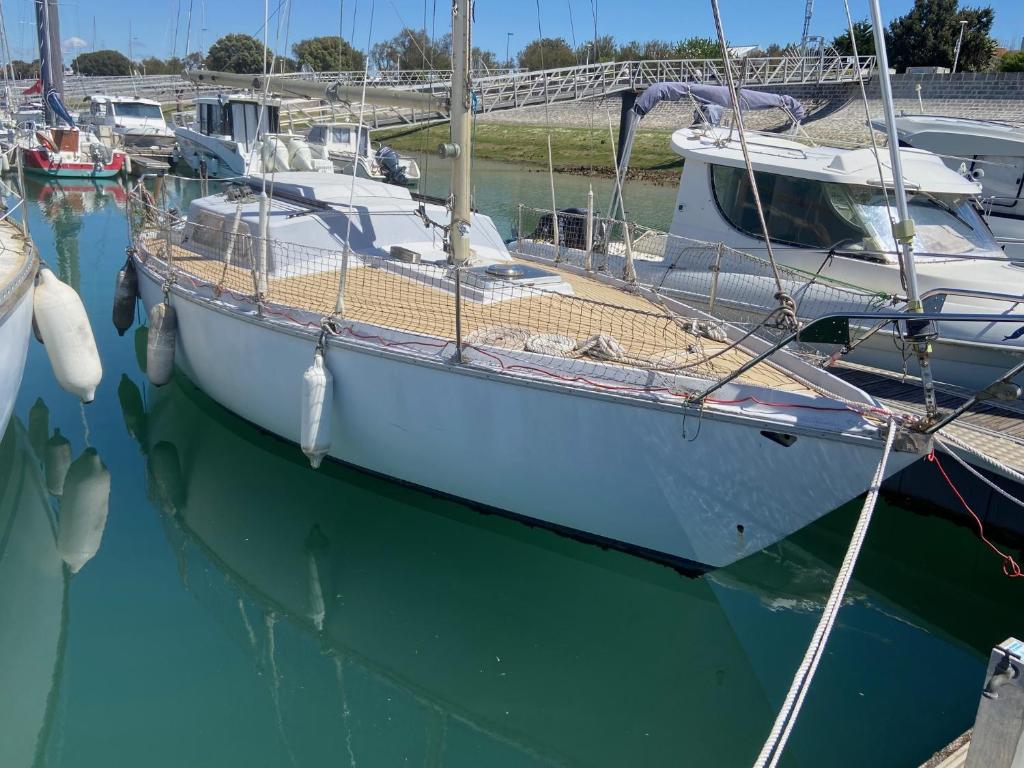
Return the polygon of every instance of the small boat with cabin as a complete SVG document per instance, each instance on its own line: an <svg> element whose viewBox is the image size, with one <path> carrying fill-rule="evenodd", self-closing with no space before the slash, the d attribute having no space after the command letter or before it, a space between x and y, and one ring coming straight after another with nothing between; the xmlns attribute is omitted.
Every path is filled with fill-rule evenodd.
<svg viewBox="0 0 1024 768"><path fill-rule="evenodd" d="M114 135L119 146L134 153L162 156L170 156L175 146L175 135L166 122L159 102L151 99L123 96L95 95L88 97L88 111L79 117L79 123L91 127L98 135L103 129Z"/></svg>
<svg viewBox="0 0 1024 768"><path fill-rule="evenodd" d="M103 179L115 177L126 169L126 155L124 151L107 147L92 132L82 131L75 127L37 129L34 134L34 146L21 146L25 173L52 178L80 178Z"/></svg>
<svg viewBox="0 0 1024 768"><path fill-rule="evenodd" d="M421 175L417 162L409 157L399 155L386 145L380 145L375 149L371 143L368 128L354 123L333 122L312 124L306 135L306 140L313 151L333 162L336 172L347 175L352 173L354 162L358 176L400 185L416 185Z"/></svg>
<svg viewBox="0 0 1024 768"><path fill-rule="evenodd" d="M178 147L172 157L172 162L185 164L195 174L210 178L226 178L241 177L253 172L252 163L259 156L258 147L268 135L280 133L280 100L242 92L228 94L201 95L196 98L194 120L188 125L174 129Z"/></svg>

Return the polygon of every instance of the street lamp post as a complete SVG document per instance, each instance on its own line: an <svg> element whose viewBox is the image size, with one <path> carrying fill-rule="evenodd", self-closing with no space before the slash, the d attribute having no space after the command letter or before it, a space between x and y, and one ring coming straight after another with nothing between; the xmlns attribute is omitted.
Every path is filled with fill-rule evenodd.
<svg viewBox="0 0 1024 768"><path fill-rule="evenodd" d="M514 33L512 32L506 32L506 65L508 69L511 69L511 61L509 51L509 46L510 40Z"/></svg>
<svg viewBox="0 0 1024 768"><path fill-rule="evenodd" d="M967 21L962 19L959 23L960 25L960 29L958 39L955 47L953 67L952 68L952 73L955 74L957 70L958 60L960 55L963 36Z"/></svg>

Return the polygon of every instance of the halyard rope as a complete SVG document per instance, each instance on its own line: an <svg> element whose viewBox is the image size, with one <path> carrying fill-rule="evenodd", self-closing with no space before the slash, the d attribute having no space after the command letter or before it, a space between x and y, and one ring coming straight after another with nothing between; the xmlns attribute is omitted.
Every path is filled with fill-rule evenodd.
<svg viewBox="0 0 1024 768"><path fill-rule="evenodd" d="M810 686L834 625L835 619L842 604L874 511L897 429L895 422L890 420L883 451L845 556L819 622L773 727L755 763L755 768L773 768L777 766Z"/></svg>

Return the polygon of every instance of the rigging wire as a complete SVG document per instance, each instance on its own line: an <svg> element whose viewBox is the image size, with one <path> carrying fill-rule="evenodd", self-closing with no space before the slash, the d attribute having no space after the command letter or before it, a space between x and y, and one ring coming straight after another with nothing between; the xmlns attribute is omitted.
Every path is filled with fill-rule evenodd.
<svg viewBox="0 0 1024 768"><path fill-rule="evenodd" d="M544 47L541 20L540 0L535 0L537 16L537 24L541 64L541 68L544 73L544 104L545 124L547 132L547 148L549 172L549 179L551 196L552 230L556 263L560 258L560 239L553 171L553 158L551 138L551 130L549 110L548 78L546 65L544 61Z"/></svg>
<svg viewBox="0 0 1024 768"><path fill-rule="evenodd" d="M349 212L346 216L346 230L334 315L344 315L344 299L349 259L351 252L350 238L352 226L352 210L355 190L358 161L358 156L353 159L348 206ZM365 100L368 76L370 46L372 39L372 34L375 6L375 0L371 0L370 14L364 60L364 70L356 141L357 151L361 138L364 125Z"/></svg>
<svg viewBox="0 0 1024 768"><path fill-rule="evenodd" d="M797 323L795 308L791 298L785 293L773 251L755 175L746 139L744 123L737 90L733 77L732 66L718 4L718 0L711 0L711 4L718 38L723 60L723 66L741 147L752 195L765 242L765 246L777 290L776 298L783 307L789 311L783 316L783 322L790 327L795 327Z"/></svg>

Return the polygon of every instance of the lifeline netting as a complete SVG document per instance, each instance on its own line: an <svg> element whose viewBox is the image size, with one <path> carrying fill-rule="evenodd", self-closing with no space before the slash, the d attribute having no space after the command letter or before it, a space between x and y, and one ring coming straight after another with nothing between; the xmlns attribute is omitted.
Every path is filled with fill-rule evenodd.
<svg viewBox="0 0 1024 768"><path fill-rule="evenodd" d="M653 388L666 386L665 377L682 376L716 380L729 375L750 358L750 354L728 339L720 324L692 312L688 316L618 282L546 262L543 269L562 281L562 289L498 278L471 264L458 272L462 298L457 313L454 269L443 262L410 263L366 250L348 253L342 319L423 337L421 347L445 347L457 338L456 317L459 313L462 343L469 349L535 353L559 358L558 371L568 377L594 375ZM310 326L319 326L320 319L335 316L343 259L343 249L315 248L274 239L267 240L265 269L259 271L261 240L250 234L241 216L183 222L135 198L136 245L144 259L156 258L174 281L211 288L215 293L255 302L258 286L267 313ZM774 365L761 364L744 375L746 381L782 389L805 390L805 386ZM674 259L682 259L671 237L662 236L660 242L648 230L637 239L644 248L660 247ZM740 260L745 255L713 248L704 250L704 258ZM610 247L597 266L610 268L614 254ZM743 317L743 323L757 322L769 313L762 311ZM578 263L580 255L563 248L567 263ZM411 216L408 211L395 211L395 215Z"/></svg>

